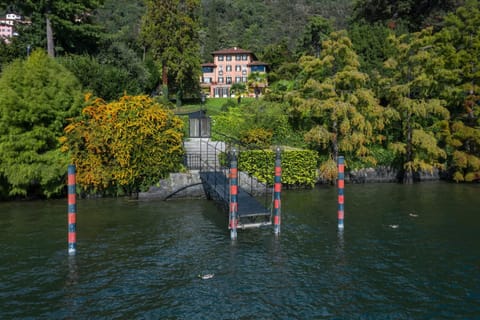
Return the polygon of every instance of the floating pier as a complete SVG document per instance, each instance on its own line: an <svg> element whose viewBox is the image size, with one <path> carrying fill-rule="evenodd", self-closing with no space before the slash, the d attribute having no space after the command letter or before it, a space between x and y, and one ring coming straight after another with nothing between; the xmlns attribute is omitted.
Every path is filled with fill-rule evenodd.
<svg viewBox="0 0 480 320"><path fill-rule="evenodd" d="M274 228L274 232L277 236L280 232L281 215L280 214L281 205L280 201L281 185L281 170L280 149L277 150L275 165L274 193L272 201L272 209L267 208L263 205L251 194L241 188L239 184L238 159L238 153L237 149L232 149L228 154L229 164L229 168L221 168L218 161L207 163L205 160L200 173L201 178L208 197L215 200L220 203L224 204L228 211L230 236L232 240L237 239L237 230L242 229L255 228L267 226L271 226L273 219Z"/></svg>

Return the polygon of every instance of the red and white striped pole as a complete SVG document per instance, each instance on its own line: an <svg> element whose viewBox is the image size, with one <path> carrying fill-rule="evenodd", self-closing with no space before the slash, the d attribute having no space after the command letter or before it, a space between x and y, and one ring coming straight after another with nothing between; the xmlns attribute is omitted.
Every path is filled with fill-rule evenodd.
<svg viewBox="0 0 480 320"><path fill-rule="evenodd" d="M338 229L343 231L344 227L344 167L345 169L344 161L344 157L342 156L338 156L337 162L338 166L338 178L337 182L338 190Z"/></svg>
<svg viewBox="0 0 480 320"><path fill-rule="evenodd" d="M237 150L233 149L231 154L230 173L229 178L230 190L229 213L229 224L230 234L231 240L237 240L238 211L238 175L236 151Z"/></svg>
<svg viewBox="0 0 480 320"><path fill-rule="evenodd" d="M273 211L274 234L277 236L280 234L281 218L281 187L282 189L281 176L282 172L281 165L281 153L280 148L277 148L276 151L275 167L274 186L273 209Z"/></svg>
<svg viewBox="0 0 480 320"><path fill-rule="evenodd" d="M69 165L68 168L68 251L69 255L75 255L76 251L76 190L76 170L75 165Z"/></svg>

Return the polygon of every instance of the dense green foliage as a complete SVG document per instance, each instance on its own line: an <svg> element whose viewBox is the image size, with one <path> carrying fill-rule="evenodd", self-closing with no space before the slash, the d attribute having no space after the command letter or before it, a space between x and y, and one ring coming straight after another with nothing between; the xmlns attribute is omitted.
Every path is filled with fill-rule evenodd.
<svg viewBox="0 0 480 320"><path fill-rule="evenodd" d="M459 8L455 14L449 14L445 19L445 27L435 35L439 54L443 59L445 67L450 73L450 77L444 80L445 85L439 95L447 101L447 107L451 115L449 125L449 134L446 139L446 149L449 159L450 168L454 181L472 181L480 179L480 110L479 106L480 100L479 90L480 78L480 34L478 26L480 22L480 9L477 1L467 1L465 7Z"/></svg>
<svg viewBox="0 0 480 320"><path fill-rule="evenodd" d="M282 183L290 187L313 187L317 180L318 156L316 152L309 150L284 150L282 153ZM274 167L276 152L269 150L247 150L240 152L238 162L239 170L247 172L256 177L259 181L264 183L273 184Z"/></svg>
<svg viewBox="0 0 480 320"><path fill-rule="evenodd" d="M384 79L385 90L389 102L389 106L396 111L395 123L391 128L398 130L396 139L389 144L390 148L401 158L400 162L405 172L404 181L412 181L413 173L421 171L431 171L436 167L442 169L446 154L444 150L439 146L439 137L436 133L449 121L449 113L445 106L445 102L431 93L440 86L439 82L446 73L442 68L442 62L429 50L433 45L431 33L431 29L426 29L422 32L413 34L409 38L405 35L398 38L393 35L391 39L396 49L395 53L386 63L386 67L390 72L390 77Z"/></svg>
<svg viewBox="0 0 480 320"><path fill-rule="evenodd" d="M101 57L96 58L88 55L70 55L57 59L79 79L82 84L84 89L107 101L118 99L125 93L132 94L141 94L145 92L151 92L158 81L158 74L153 66L149 68L138 60L132 59L129 64L124 60L125 65L120 65L122 58L110 63L101 63Z"/></svg>
<svg viewBox="0 0 480 320"><path fill-rule="evenodd" d="M202 58L207 61L212 58L210 54L214 50L236 46L247 48L257 53L262 53L267 46L283 44L292 52L299 46L302 50L307 48L303 46L308 40L303 33L310 28L304 27L319 17L331 19L336 27L346 27L347 19L351 11L352 0L319 0L315 1L303 0L291 1L287 0L265 1L238 0L232 1L208 0L202 0L202 20L203 29L201 41L202 45ZM310 43L310 45L316 46L318 44Z"/></svg>
<svg viewBox="0 0 480 320"><path fill-rule="evenodd" d="M58 139L62 134L66 119L78 113L81 107L81 89L80 84L72 74L42 51L36 51L26 60L17 60L3 70L0 79L0 180L6 184L5 188L10 196L40 194L48 197L59 193L64 184L63 179L67 162L66 158L60 153Z"/></svg>
<svg viewBox="0 0 480 320"><path fill-rule="evenodd" d="M117 101L107 103L100 99L87 100L88 106L84 108L81 116L75 118L65 129L65 135L62 139L63 151L67 152L77 167L77 181L84 191L92 193L107 193L114 194L118 192L131 195L156 183L160 179L179 169L183 153L183 122L170 111L147 96L125 96Z"/></svg>
<svg viewBox="0 0 480 320"><path fill-rule="evenodd" d="M164 91L164 95L168 97L167 88L176 92L177 107L181 105L181 100L186 92L193 93L197 93L199 89L198 82L200 74L199 37L199 32L198 13L200 4L199 0L149 0L146 1L147 9L142 21L142 29L141 34L143 41L153 58L161 68L162 72L162 83Z"/></svg>
<svg viewBox="0 0 480 320"><path fill-rule="evenodd" d="M349 169L378 164L395 166L404 172L404 182L410 182L419 171L441 169L454 181L480 181L480 32L480 5L478 0L419 1L323 0L313 1L181 0L117 0L0 1L0 9L24 15L29 23L19 25L10 44L0 43L0 112L1 125L0 196L40 194L48 196L60 192L63 184L65 157L59 153L57 139L68 117L80 116L80 93L87 90L102 101L120 103L122 95L163 94L162 105L171 107L171 100L200 96L198 81L201 61L209 61L212 51L237 46L252 50L260 60L269 64L268 78L261 74L251 74L246 85L233 86L234 99L209 99L205 106L213 117L214 139L240 141L251 146L285 145L311 149L318 153L320 174L326 181L336 178L335 159L338 154L345 155ZM128 193L143 183L137 181L120 186ZM57 61L49 60L33 49L47 49ZM256 88L257 99L244 98L247 88Z"/></svg>
<svg viewBox="0 0 480 320"><path fill-rule="evenodd" d="M294 117L297 126L306 130L305 140L311 144L314 148L328 154L335 160L340 152L350 158L363 160L367 164L375 164L375 160L370 153L369 145L381 142L385 138L380 134L387 120L386 110L380 106L372 91L367 88L368 76L358 70L359 63L350 41L345 33L332 33L329 40L323 42L323 49L319 57L305 56L300 60L301 71L299 89L292 91L289 98L290 104L290 112Z"/></svg>
<svg viewBox="0 0 480 320"><path fill-rule="evenodd" d="M246 144L256 144L261 141L265 141L265 139L260 139L256 142L250 138L255 132L259 133L258 129L263 129L263 132L268 132L269 140L272 144L285 144L297 146L304 146L303 142L298 140L298 136L293 130L289 123L289 118L284 104L262 100L254 100L240 106L235 105L226 111L216 115L212 116L213 121L212 130L213 139L226 140L230 137L239 140L243 137Z"/></svg>
<svg viewBox="0 0 480 320"><path fill-rule="evenodd" d="M80 53L88 52L95 49L98 40L101 35L99 27L92 23L92 12L101 5L102 0L43 0L39 1L33 0L14 1L10 4L19 10L31 19L31 24L20 30L28 44L35 48L47 47L50 56L54 56L57 53L69 52Z"/></svg>
<svg viewBox="0 0 480 320"><path fill-rule="evenodd" d="M444 0L440 1L420 0L410 1L412 0L398 0L394 1L388 0L356 0L353 15L356 20L364 19L370 22L389 21L393 29L399 23L406 23L412 31L417 31L424 27L437 25L441 24L442 17L445 13L454 10L465 1L459 0Z"/></svg>

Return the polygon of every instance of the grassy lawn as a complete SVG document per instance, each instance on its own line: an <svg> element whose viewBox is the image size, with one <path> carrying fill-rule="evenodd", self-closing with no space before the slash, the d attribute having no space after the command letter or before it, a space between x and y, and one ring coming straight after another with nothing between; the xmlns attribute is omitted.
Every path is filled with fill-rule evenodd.
<svg viewBox="0 0 480 320"><path fill-rule="evenodd" d="M230 101L237 105L237 98L207 98L204 107L209 115L213 115L217 114L221 112L222 107ZM179 108L174 109L174 112L178 114L182 114L197 111L202 109L201 102L196 104L186 104ZM256 99L254 98L242 98L240 105L246 104Z"/></svg>

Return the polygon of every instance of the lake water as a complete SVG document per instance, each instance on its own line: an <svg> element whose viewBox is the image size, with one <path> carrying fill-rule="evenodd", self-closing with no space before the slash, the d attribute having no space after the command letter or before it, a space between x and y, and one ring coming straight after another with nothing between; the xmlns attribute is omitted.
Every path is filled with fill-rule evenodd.
<svg viewBox="0 0 480 320"><path fill-rule="evenodd" d="M282 195L282 233L276 240L271 229L239 230L237 242L230 242L226 215L212 202L207 200L134 202L122 199L79 200L77 223L78 243L76 256L67 256L67 201L12 202L0 203L0 319L480 319L480 185L463 185L440 183L425 183L412 185L383 184L345 185L345 231L337 232L335 188L327 186L305 191L285 191ZM212 273L214 278L203 280L197 276Z"/></svg>

